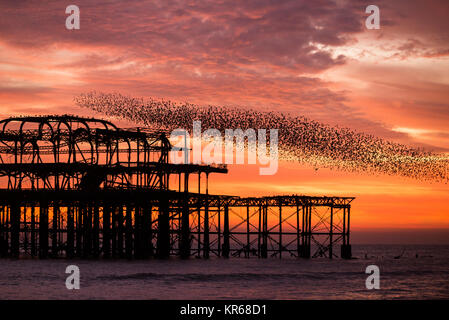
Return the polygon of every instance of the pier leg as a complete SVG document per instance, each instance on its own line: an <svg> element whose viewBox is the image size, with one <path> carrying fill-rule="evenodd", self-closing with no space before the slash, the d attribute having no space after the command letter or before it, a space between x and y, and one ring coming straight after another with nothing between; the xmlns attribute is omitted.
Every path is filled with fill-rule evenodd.
<svg viewBox="0 0 449 320"><path fill-rule="evenodd" d="M119 258L123 258L124 254L123 250L124 230L124 224L123 207L121 204L118 208L117 213L117 254Z"/></svg>
<svg viewBox="0 0 449 320"><path fill-rule="evenodd" d="M189 212L189 208L187 196L186 197L184 201L182 214L181 221L181 235L180 250L180 254L181 258L185 259L189 257L190 255L190 229Z"/></svg>
<svg viewBox="0 0 449 320"><path fill-rule="evenodd" d="M7 233L6 224L6 216L5 207L1 205L0 210L0 257L5 257L7 256L8 246L6 239L6 231Z"/></svg>
<svg viewBox="0 0 449 320"><path fill-rule="evenodd" d="M267 207L265 204L262 208L262 238L261 253L261 257L263 258L267 258L268 256L268 238L267 219Z"/></svg>
<svg viewBox="0 0 449 320"><path fill-rule="evenodd" d="M102 245L103 257L106 258L110 258L111 254L111 207L106 205L103 208L102 216L103 222L103 236Z"/></svg>
<svg viewBox="0 0 449 320"><path fill-rule="evenodd" d="M93 227L92 234L93 242L92 240L93 248L93 256L94 258L98 258L100 254L100 244L99 239L100 235L99 214L99 207L96 203L93 206Z"/></svg>
<svg viewBox="0 0 449 320"><path fill-rule="evenodd" d="M308 212L309 210L308 217L308 225L307 238L306 257L309 258L311 257L311 247L312 229L312 206L308 206Z"/></svg>
<svg viewBox="0 0 449 320"><path fill-rule="evenodd" d="M221 256L221 221L221 210L220 206L218 206L217 211L218 218L217 231L217 242L218 246L217 250L218 252L218 256Z"/></svg>
<svg viewBox="0 0 449 320"><path fill-rule="evenodd" d="M59 205L55 204L52 209L53 209L52 219L52 223L51 242L52 243L51 250L51 256L54 258L58 256L58 245L57 241L58 227L59 209Z"/></svg>
<svg viewBox="0 0 449 320"><path fill-rule="evenodd" d="M36 247L37 243L36 241L37 237L36 230L36 211L35 213L36 208L33 204L31 211L31 227L30 229L31 233L30 238L31 236L31 256L34 257L37 255L37 249Z"/></svg>
<svg viewBox="0 0 449 320"><path fill-rule="evenodd" d="M117 236L118 238L117 231L117 207L112 206L111 211L111 228L112 244L111 242L112 257L116 258L117 256Z"/></svg>
<svg viewBox="0 0 449 320"><path fill-rule="evenodd" d="M19 238L20 232L20 213L21 215L20 205L17 203L12 203L10 206L10 210L11 232L11 255L14 259L19 257L19 242L20 236Z"/></svg>
<svg viewBox="0 0 449 320"><path fill-rule="evenodd" d="M229 209L228 205L225 205L224 212L224 219L223 238L223 257L228 258L229 256L230 251L229 224Z"/></svg>
<svg viewBox="0 0 449 320"><path fill-rule="evenodd" d="M201 257L201 201L200 197L198 197L197 210L197 215L198 213L197 220L197 227L198 225L197 234L197 258ZM198 195L202 194L201 193L201 171L198 175Z"/></svg>
<svg viewBox="0 0 449 320"><path fill-rule="evenodd" d="M245 257L248 258L250 257L250 208L248 205L246 208L246 231L247 235L245 253Z"/></svg>
<svg viewBox="0 0 449 320"><path fill-rule="evenodd" d="M302 236L301 257L304 258L310 258L310 234L311 230L310 226L311 218L311 207L308 205L304 206L303 207L302 232Z"/></svg>
<svg viewBox="0 0 449 320"><path fill-rule="evenodd" d="M5 206L5 234L6 252L7 257L10 253L10 241L9 243L10 237L11 228L10 219L10 210L8 206Z"/></svg>
<svg viewBox="0 0 449 320"><path fill-rule="evenodd" d="M44 259L48 257L48 204L45 202L41 202L40 206L39 227L39 258Z"/></svg>
<svg viewBox="0 0 449 320"><path fill-rule="evenodd" d="M141 219L142 223L142 231L141 229L142 237L142 258L146 259L147 258L153 255L152 234L152 206L150 205L145 204L142 209Z"/></svg>
<svg viewBox="0 0 449 320"><path fill-rule="evenodd" d="M137 206L135 207L134 220L134 258L137 259L141 259L142 257L142 236L141 232L142 228L141 229L142 223L142 211L141 207Z"/></svg>
<svg viewBox="0 0 449 320"><path fill-rule="evenodd" d="M206 198L205 208L204 215L204 237L203 242L204 240L203 251L203 257L207 259L208 258L209 258L210 245L209 230L209 208L208 199Z"/></svg>
<svg viewBox="0 0 449 320"><path fill-rule="evenodd" d="M76 231L76 248L75 252L77 257L81 257L82 255L82 240L83 242L82 225L83 221L82 208L79 204L76 208L76 223L75 227Z"/></svg>
<svg viewBox="0 0 449 320"><path fill-rule="evenodd" d="M282 249L283 251L282 242L282 205L280 205L279 208L279 258L282 258Z"/></svg>
<svg viewBox="0 0 449 320"><path fill-rule="evenodd" d="M23 230L24 240L23 245L24 249L24 253L28 253L28 249L29 243L28 237L29 229L27 219L27 208L25 205L23 208Z"/></svg>
<svg viewBox="0 0 449 320"><path fill-rule="evenodd" d="M83 240L84 244L83 249L83 257L86 258L91 257L92 251L92 208L89 206L82 208L83 224Z"/></svg>
<svg viewBox="0 0 449 320"><path fill-rule="evenodd" d="M145 222L144 226L145 242L145 257L152 257L154 254L153 240L152 209L152 205L148 205L144 213Z"/></svg>
<svg viewBox="0 0 449 320"><path fill-rule="evenodd" d="M350 207L347 207L342 210L344 210L343 217L343 244L341 247L341 258L346 259L351 259L352 257L352 250L351 246L349 242L349 226L350 220L349 216L350 212ZM347 224L346 221L346 217L347 219Z"/></svg>
<svg viewBox="0 0 449 320"><path fill-rule="evenodd" d="M347 239L346 244L349 245L350 245L350 206L348 206L347 209Z"/></svg>
<svg viewBox="0 0 449 320"><path fill-rule="evenodd" d="M209 205L208 194L209 196L208 187L208 179L209 173L206 173L206 194L204 220L204 243L203 248L204 246L203 256L205 259L209 258L210 250L210 238L209 231L210 233L209 222Z"/></svg>
<svg viewBox="0 0 449 320"><path fill-rule="evenodd" d="M159 204L158 225L157 251L158 258L168 258L170 251L170 241L169 210L168 203L167 199L161 199Z"/></svg>
<svg viewBox="0 0 449 320"><path fill-rule="evenodd" d="M301 234L301 243L300 252L299 256L302 257L304 256L305 241L306 219L305 220L306 214L306 208L303 204L302 209L302 215Z"/></svg>
<svg viewBox="0 0 449 320"><path fill-rule="evenodd" d="M132 247L133 243L132 234L132 207L128 205L126 208L126 215L125 219L126 221L125 248L126 258L128 259L132 259L133 250Z"/></svg>
<svg viewBox="0 0 449 320"><path fill-rule="evenodd" d="M333 211L334 207L332 205L330 209L331 210L330 215L330 226L329 243L329 258L332 259L333 259Z"/></svg>
<svg viewBox="0 0 449 320"><path fill-rule="evenodd" d="M258 219L258 258L261 258L261 251L262 253L261 247L262 229L262 208L263 207L259 206Z"/></svg>
<svg viewBox="0 0 449 320"><path fill-rule="evenodd" d="M67 245L66 254L67 258L73 258L74 254L74 214L72 206L68 206L67 209Z"/></svg>
<svg viewBox="0 0 449 320"><path fill-rule="evenodd" d="M300 257L301 253L300 247L301 243L300 242L301 236L300 229L299 212L299 207L297 204L296 209L296 228L297 236L296 234L297 240L296 238L297 252L297 257Z"/></svg>
<svg viewBox="0 0 449 320"><path fill-rule="evenodd" d="M197 231L197 255L198 259L200 257L201 249L201 211L200 202L198 203L197 214L198 214L197 221L198 228Z"/></svg>

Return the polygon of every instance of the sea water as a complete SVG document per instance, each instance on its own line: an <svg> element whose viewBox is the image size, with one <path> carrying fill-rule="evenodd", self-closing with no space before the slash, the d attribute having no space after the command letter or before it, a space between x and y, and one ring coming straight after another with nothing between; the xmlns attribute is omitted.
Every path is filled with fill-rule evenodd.
<svg viewBox="0 0 449 320"><path fill-rule="evenodd" d="M192 258L185 260L174 258L166 260L70 260L58 259L52 260L24 259L20 260L0 259L0 299L449 299L449 246L385 245L353 245L353 254L356 259L349 260L320 258L314 259L282 258L284 259L232 258L227 259L212 257L208 260ZM68 290L65 285L66 279L69 275L65 273L66 267L72 264L78 266L80 271L80 290ZM365 282L368 276L365 272L368 265L377 265L380 271L380 289L367 290Z"/></svg>

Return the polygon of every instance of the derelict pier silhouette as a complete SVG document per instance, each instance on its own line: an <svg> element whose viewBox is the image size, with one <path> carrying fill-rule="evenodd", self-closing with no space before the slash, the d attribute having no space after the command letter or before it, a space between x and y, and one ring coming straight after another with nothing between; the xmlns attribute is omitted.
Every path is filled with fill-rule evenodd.
<svg viewBox="0 0 449 320"><path fill-rule="evenodd" d="M322 197L300 196L240 197L209 194L209 175L227 173L227 167L219 165L175 164L169 162L169 153L172 147L164 132L141 129L122 130L106 120L71 116L11 117L0 122L0 257L77 258L126 258L130 259L165 258L174 255L186 258L193 256L207 258L212 256L225 257L303 257L351 258L350 231L350 210L353 197Z"/></svg>

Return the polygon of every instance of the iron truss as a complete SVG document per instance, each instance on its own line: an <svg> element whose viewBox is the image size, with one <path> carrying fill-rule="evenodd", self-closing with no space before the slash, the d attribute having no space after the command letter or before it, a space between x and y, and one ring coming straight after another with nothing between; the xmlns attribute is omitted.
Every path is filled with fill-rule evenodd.
<svg viewBox="0 0 449 320"><path fill-rule="evenodd" d="M11 117L0 122L0 255L10 257L27 255L39 257L86 257L145 258L178 255L184 258L194 255L207 258L213 255L224 257L238 256L263 258L288 256L293 257L351 257L350 234L350 210L353 197L315 197L299 195L260 197L240 197L208 194L208 181L210 173L227 173L226 166L193 164L173 164L168 160L172 147L164 132L138 128L124 130L105 120L72 116ZM191 187L192 177L196 177L197 188ZM340 256L334 252L335 245L340 245Z"/></svg>

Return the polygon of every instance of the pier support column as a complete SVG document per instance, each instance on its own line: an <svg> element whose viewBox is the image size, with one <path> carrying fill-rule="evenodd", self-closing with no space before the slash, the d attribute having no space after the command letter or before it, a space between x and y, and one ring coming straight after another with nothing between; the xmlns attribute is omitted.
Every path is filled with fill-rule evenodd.
<svg viewBox="0 0 449 320"><path fill-rule="evenodd" d="M268 234L267 223L268 225L267 218L267 209L268 209L266 205L265 204L262 208L262 235L261 254L261 258L267 258L268 256Z"/></svg>
<svg viewBox="0 0 449 320"><path fill-rule="evenodd" d="M74 211L74 215L76 218L76 222L75 226L76 234L76 243L75 254L78 258L82 256L82 243L83 237L82 230L82 218L83 220L82 212L82 208L79 204L76 208L76 214Z"/></svg>
<svg viewBox="0 0 449 320"><path fill-rule="evenodd" d="M132 228L133 230L132 223L132 212L133 208L129 205L127 205L126 210L126 214L125 221L126 225L125 230L125 250L126 258L128 259L132 259L133 249L132 245L133 247Z"/></svg>
<svg viewBox="0 0 449 320"><path fill-rule="evenodd" d="M342 245L341 248L341 258L346 259L351 259L352 257L352 250L351 245Z"/></svg>
<svg viewBox="0 0 449 320"><path fill-rule="evenodd" d="M135 207L134 220L134 258L137 259L141 259L143 258L142 251L142 247L143 243L142 238L142 209L139 205Z"/></svg>
<svg viewBox="0 0 449 320"><path fill-rule="evenodd" d="M111 208L111 253L113 258L116 258L117 256L117 236L118 238L117 229L117 207L113 206Z"/></svg>
<svg viewBox="0 0 449 320"><path fill-rule="evenodd" d="M170 237L169 214L168 199L161 199L159 204L158 225L157 249L157 258L168 258L170 251Z"/></svg>
<svg viewBox="0 0 449 320"><path fill-rule="evenodd" d="M7 229L6 222L6 216L7 212L5 206L1 206L0 209L0 257L6 257L8 253L8 244L6 239L6 235L8 231Z"/></svg>
<svg viewBox="0 0 449 320"><path fill-rule="evenodd" d="M204 236L203 243L204 241L203 248L203 257L207 259L208 258L209 258L210 247L209 228L209 206L207 197L206 197L204 213Z"/></svg>
<svg viewBox="0 0 449 320"><path fill-rule="evenodd" d="M218 205L217 212L217 218L218 222L217 225L217 248L218 256L221 256L222 245L221 244L221 207L222 206Z"/></svg>
<svg viewBox="0 0 449 320"><path fill-rule="evenodd" d="M262 208L263 207L259 206L258 217L258 253L258 258L261 258L261 248L262 230Z"/></svg>
<svg viewBox="0 0 449 320"><path fill-rule="evenodd" d="M30 221L31 225L30 230L31 236L30 234L31 242L31 256L34 257L37 255L37 243L36 220L36 208L33 204L31 211L31 217Z"/></svg>
<svg viewBox="0 0 449 320"><path fill-rule="evenodd" d="M201 200L200 196L201 192L201 172L199 172L198 175L198 193L197 214L197 227L198 225L197 232L197 258L200 258L201 256L201 208ZM204 226L203 229L204 231Z"/></svg>
<svg viewBox="0 0 449 320"><path fill-rule="evenodd" d="M48 205L45 201L40 203L39 222L39 258L44 259L48 257L48 223Z"/></svg>
<svg viewBox="0 0 449 320"><path fill-rule="evenodd" d="M341 250L341 258L346 259L351 259L352 257L352 250L351 245L342 245Z"/></svg>
<svg viewBox="0 0 449 320"><path fill-rule="evenodd" d="M198 201L197 214L198 214L197 219L197 224L198 228L197 231L197 258L200 258L201 256L201 217L201 213L200 200Z"/></svg>
<svg viewBox="0 0 449 320"><path fill-rule="evenodd" d="M51 256L55 259L58 255L58 243L57 239L58 231L59 208L59 206L56 202L53 206L52 211L52 220L51 241Z"/></svg>
<svg viewBox="0 0 449 320"><path fill-rule="evenodd" d="M330 225L329 232L330 230L329 237L329 259L333 259L333 219L334 209L333 204L330 209Z"/></svg>
<svg viewBox="0 0 449 320"><path fill-rule="evenodd" d="M228 258L229 257L230 249L229 220L229 209L228 205L225 205L224 210L224 218L223 237L223 245L222 256L226 258Z"/></svg>
<svg viewBox="0 0 449 320"><path fill-rule="evenodd" d="M153 256L153 249L152 236L153 238L152 229L152 206L150 205L144 205L142 214L142 238L143 244L142 251L143 258L147 258Z"/></svg>
<svg viewBox="0 0 449 320"><path fill-rule="evenodd" d="M75 238L74 237L74 216L73 207L69 206L67 208L67 243L66 254L67 258L73 258L74 254L74 242Z"/></svg>
<svg viewBox="0 0 449 320"><path fill-rule="evenodd" d="M311 206L309 205L305 205L307 206L303 206L303 219L302 224L303 222L302 231L302 237L301 256L303 258L310 258L310 252L311 230Z"/></svg>
<svg viewBox="0 0 449 320"><path fill-rule="evenodd" d="M189 201L188 195L189 185L189 174L184 172L184 198L182 211L181 216L181 230L179 248L180 252L180 256L183 260L190 256L190 231L189 210L190 210L188 201Z"/></svg>
<svg viewBox="0 0 449 320"><path fill-rule="evenodd" d="M209 203L208 194L209 196L208 189L208 178L209 174L210 173L206 172L206 193L205 191L206 196L205 200L204 217L204 237L203 242L204 240L203 251L203 257L207 259L209 258L210 248L210 239L209 234L210 230L209 225Z"/></svg>
<svg viewBox="0 0 449 320"><path fill-rule="evenodd" d="M152 225L152 206L150 205L144 204L141 210L142 210L140 218L141 218L141 224L142 258L146 259L153 256L153 245L152 238L153 240Z"/></svg>
<svg viewBox="0 0 449 320"><path fill-rule="evenodd" d="M245 250L245 258L249 258L250 256L250 208L248 204L246 207L246 246L244 252Z"/></svg>
<svg viewBox="0 0 449 320"><path fill-rule="evenodd" d="M312 207L310 204L308 207L308 223L307 238L306 257L309 258L311 257L311 248L312 230Z"/></svg>
<svg viewBox="0 0 449 320"><path fill-rule="evenodd" d="M126 206L125 217L125 254L127 259L132 259L133 251L133 246L132 248L133 243L132 228L133 230L132 223L132 212L133 208L129 205Z"/></svg>
<svg viewBox="0 0 449 320"><path fill-rule="evenodd" d="M300 257L301 255L301 236L300 227L301 229L299 216L300 215L299 211L299 207L297 203L296 208L296 239L297 253L297 257Z"/></svg>
<svg viewBox="0 0 449 320"><path fill-rule="evenodd" d="M117 235L117 255L120 259L124 257L123 247L124 237L124 222L123 207L124 206L120 205L117 209L117 217L116 215L117 221L117 229L116 227Z"/></svg>
<svg viewBox="0 0 449 320"><path fill-rule="evenodd" d="M185 259L189 258L190 254L190 230L189 211L189 207L187 195L186 195L184 200L181 219L181 225L180 250L180 254L181 258Z"/></svg>
<svg viewBox="0 0 449 320"><path fill-rule="evenodd" d="M102 213L103 227L103 237L102 244L103 258L110 258L111 254L111 207L107 205L105 205L104 204Z"/></svg>
<svg viewBox="0 0 449 320"><path fill-rule="evenodd" d="M100 221L99 223L100 217L99 208L98 204L93 204L93 223L92 236L93 252L93 256L94 258L98 258L100 254L100 239L99 241L100 235Z"/></svg>
<svg viewBox="0 0 449 320"><path fill-rule="evenodd" d="M282 252L283 248L282 243L282 209L282 204L280 204L279 207L279 258L282 258Z"/></svg>
<svg viewBox="0 0 449 320"><path fill-rule="evenodd" d="M350 232L349 228L350 220L350 206L343 208L343 243L341 247L341 258L346 259L351 259L352 257L352 249L349 240L349 232Z"/></svg>
<svg viewBox="0 0 449 320"><path fill-rule="evenodd" d="M21 213L20 206L18 203L12 203L10 206L10 210L11 232L11 255L14 259L19 257L19 255L20 223L20 217Z"/></svg>
<svg viewBox="0 0 449 320"><path fill-rule="evenodd" d="M23 244L23 250L26 255L28 252L29 241L28 238L29 230L27 218L27 208L25 205L23 208L23 237L24 235Z"/></svg>
<svg viewBox="0 0 449 320"><path fill-rule="evenodd" d="M86 258L91 257L92 251L92 207L88 206L84 207L82 207L83 231L83 257Z"/></svg>

